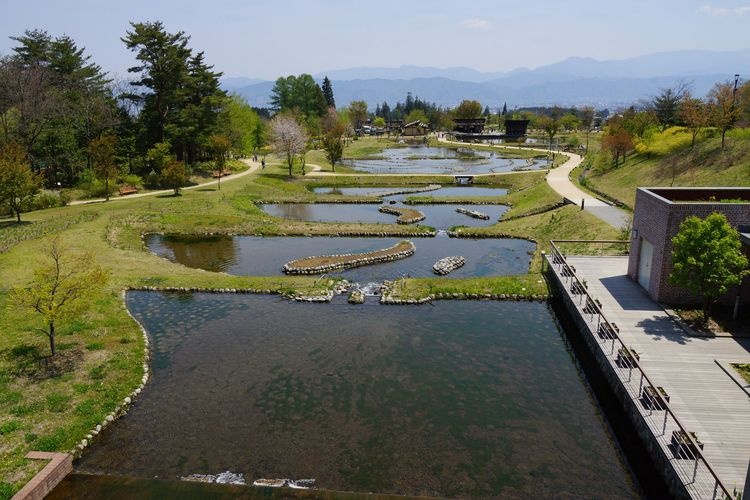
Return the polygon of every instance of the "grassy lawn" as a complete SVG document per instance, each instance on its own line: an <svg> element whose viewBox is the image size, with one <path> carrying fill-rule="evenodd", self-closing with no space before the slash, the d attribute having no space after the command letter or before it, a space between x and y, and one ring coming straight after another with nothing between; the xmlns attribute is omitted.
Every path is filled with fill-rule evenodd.
<svg viewBox="0 0 750 500"><path fill-rule="evenodd" d="M711 134L700 136L694 147L690 147L691 136L681 128L671 128L656 136L648 147L643 146L638 148L641 152L630 155L626 161L616 168L594 164L586 175L586 184L615 198L624 202L632 207L634 203L636 187L657 186L750 186L750 134L745 130L730 131L727 136L725 149L721 150L720 137ZM580 173L573 172L572 178L577 179Z"/></svg>
<svg viewBox="0 0 750 500"><path fill-rule="evenodd" d="M377 234L385 230L394 235L431 231L428 227L392 224L322 223L285 220L268 216L257 207L255 201L329 201L338 195L315 196L309 188L322 185L347 186L373 185L384 186L423 185L438 182L453 185L452 176L410 176L348 175L320 178L287 178L286 167L271 160L265 170L215 187L184 191L181 196L160 195L102 203L56 208L24 214L23 224L0 220L0 359L0 499L22 486L42 465L22 458L28 450L68 451L141 383L144 345L140 328L128 315L122 300L122 291L129 287L241 288L291 294L321 294L331 283L317 283L316 277L294 276L252 277L214 273L184 267L151 254L144 248L141 235L150 232L202 234L316 235ZM93 253L109 274L109 284L91 300L87 311L74 320L59 324L58 355L51 373L47 338L34 330L43 326L39 317L7 305L10 288L27 284L42 261L41 251L50 236L57 234L71 247ZM463 232L467 234L510 235L535 239L539 243L529 274L492 278L458 279L407 279L397 292L408 298L436 293L544 295L547 291L540 274L540 253L550 238L613 237L614 230L574 206ZM514 205L511 213L522 213L557 199L544 182L544 171L483 176L478 183L511 189L506 200ZM351 146L359 154L369 154L389 143L378 139L364 139Z"/></svg>
<svg viewBox="0 0 750 500"><path fill-rule="evenodd" d="M746 382L750 383L750 364L735 363L731 365L742 377Z"/></svg>

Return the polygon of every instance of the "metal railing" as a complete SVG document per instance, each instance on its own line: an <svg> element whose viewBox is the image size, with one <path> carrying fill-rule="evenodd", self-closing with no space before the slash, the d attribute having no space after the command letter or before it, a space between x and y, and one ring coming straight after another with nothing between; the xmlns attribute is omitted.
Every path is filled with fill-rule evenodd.
<svg viewBox="0 0 750 500"><path fill-rule="evenodd" d="M572 300L602 352L610 363L623 387L634 402L645 422L658 442L677 475L693 498L722 499L733 499L737 497L722 482L702 452L703 444L681 422L669 405L669 395L660 387L653 383L640 365L638 353L626 346L620 337L618 326L606 318L597 299L589 294L586 281L579 278L574 267L569 264L557 245L561 243L588 243L611 244L624 242L610 240L602 241L561 240L551 242L551 252L548 259L553 271L557 274L570 295Z"/></svg>

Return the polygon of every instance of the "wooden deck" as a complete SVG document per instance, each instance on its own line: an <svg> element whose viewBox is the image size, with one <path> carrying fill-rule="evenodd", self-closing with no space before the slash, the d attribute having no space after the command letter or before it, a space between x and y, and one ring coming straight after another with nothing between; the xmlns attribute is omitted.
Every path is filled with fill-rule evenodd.
<svg viewBox="0 0 750 500"><path fill-rule="evenodd" d="M587 281L590 295L600 300L602 311L609 321L617 324L620 330L619 335L625 344L640 354L640 363L649 378L657 385L663 386L671 398L669 405L685 427L696 434L705 445L703 453L722 481L730 489L743 490L750 460L750 399L744 391L719 365L734 362L750 363L750 339L690 337L676 324L658 304L651 300L641 287L626 276L627 257L569 257L566 261L576 268L576 274Z"/></svg>

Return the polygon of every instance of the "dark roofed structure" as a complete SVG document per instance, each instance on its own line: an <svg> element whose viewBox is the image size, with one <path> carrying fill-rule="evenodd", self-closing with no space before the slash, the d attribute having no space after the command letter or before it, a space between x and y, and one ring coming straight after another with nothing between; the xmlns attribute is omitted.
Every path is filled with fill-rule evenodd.
<svg viewBox="0 0 750 500"><path fill-rule="evenodd" d="M467 134L479 134L483 133L486 120L483 116L480 118L458 118L454 119L454 131L458 133Z"/></svg>
<svg viewBox="0 0 750 500"><path fill-rule="evenodd" d="M505 119L505 135L508 137L522 137L527 135L527 131L529 120L521 119Z"/></svg>

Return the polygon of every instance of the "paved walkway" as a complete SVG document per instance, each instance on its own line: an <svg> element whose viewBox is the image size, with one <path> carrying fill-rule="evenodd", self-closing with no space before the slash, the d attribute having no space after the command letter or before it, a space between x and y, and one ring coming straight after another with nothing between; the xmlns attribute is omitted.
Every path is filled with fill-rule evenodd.
<svg viewBox="0 0 750 500"><path fill-rule="evenodd" d="M578 188L570 179L570 174L581 162L583 158L575 153L560 153L568 156L569 160L562 165L550 170L546 178L550 187L563 197L580 206L583 202L584 209L618 230L629 222L630 214L626 211L613 206ZM515 146L502 146L494 145L495 148L514 150L535 151L547 153L547 149L521 147ZM440 142L458 145L466 145L466 143L439 139Z"/></svg>
<svg viewBox="0 0 750 500"><path fill-rule="evenodd" d="M249 167L249 168L239 173L226 176L221 178L221 182L225 183L247 175L257 170L261 166L260 162L255 162L249 159L239 160ZM174 189L165 189L167 190L152 191L123 196L116 196L110 197L110 201L126 200L144 197L174 193ZM220 180L214 180L209 182L181 188L181 190L190 190L202 188L209 186L217 185ZM96 203L101 203L107 201L103 198L97 199L89 199L72 201L69 205L76 205Z"/></svg>
<svg viewBox="0 0 750 500"><path fill-rule="evenodd" d="M623 342L640 354L640 363L649 378L657 385L663 386L671 398L669 405L688 430L693 431L705 445L703 452L718 475L730 490L734 487L739 491L743 489L750 459L750 397L720 366L735 362L750 363L750 339L689 337L667 314L660 306L649 298L639 285L627 277L627 257L567 257L569 264L575 266L578 276L587 280L589 293L601 301L603 312L609 321L618 325Z"/></svg>

